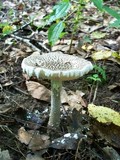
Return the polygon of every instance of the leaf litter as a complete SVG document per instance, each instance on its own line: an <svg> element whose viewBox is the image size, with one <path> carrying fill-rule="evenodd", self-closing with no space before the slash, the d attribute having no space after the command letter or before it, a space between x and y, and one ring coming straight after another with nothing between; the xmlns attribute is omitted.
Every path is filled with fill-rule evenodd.
<svg viewBox="0 0 120 160"><path fill-rule="evenodd" d="M1 51L0 52L0 66L1 70L0 77L0 112L1 126L7 125L10 131L1 129L0 130L2 137L0 141L1 154L7 149L13 160L16 159L16 153L18 154L17 159L32 159L36 160L47 159L99 159L119 159L119 150L120 146L119 133L119 125L111 124L112 123L103 124L95 119L94 121L87 115L87 107L90 94L93 96L92 85L87 82L85 78L82 78L75 83L75 81L67 83L67 88L64 88L62 93L61 120L61 131L53 131L54 135L51 140L46 134L50 100L50 83L42 80L39 84L35 78L29 79L29 77L24 78L23 77L21 69L21 60L28 55L37 49L35 46L33 50L34 43L38 45L40 50L44 51L47 46L49 52L49 46L47 38L47 28L40 28L41 23L43 25L42 19L47 13L51 11L52 3L39 1L37 2L33 1L26 2L20 2L16 4L16 0L11 2L7 1L3 2L3 17L1 19L3 23L7 20L12 20L11 25L15 30L18 29L16 38L11 36L10 40L7 36L0 44ZM84 18L84 23L82 24L78 34L74 38L73 49L71 53L88 58L95 54L98 55L92 60L101 65L106 64L107 84L102 84L98 87L97 96L95 100L96 106L108 106L119 112L119 77L120 73L119 64L119 30L117 29L106 28L109 22L115 19L105 14L99 14L94 6L88 3L85 10L84 15L89 17L89 19ZM70 36L67 34L64 39L55 44L52 50L61 50L67 53L69 52ZM21 41L17 36L23 37L23 39L30 38L37 40L35 41L26 41L27 43ZM82 37L87 35L89 37L89 41L84 41ZM11 8L15 9L12 15L13 10L11 10L11 17L7 15ZM35 16L35 22L31 24L31 19ZM20 141L16 139L18 130ZM24 24L26 25L20 31L19 29ZM41 11L41 5L45 4ZM70 24L71 19L67 21ZM41 41L44 47L41 47ZM28 150L33 153L27 153ZM71 27L68 31L71 32ZM51 148L49 145L51 142ZM45 148L43 152L41 150ZM101 21L103 22L101 26Z"/></svg>

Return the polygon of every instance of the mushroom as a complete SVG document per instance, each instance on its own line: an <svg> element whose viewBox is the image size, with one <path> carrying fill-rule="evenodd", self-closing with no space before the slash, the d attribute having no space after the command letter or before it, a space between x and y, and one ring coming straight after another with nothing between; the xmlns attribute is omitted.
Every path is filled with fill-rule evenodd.
<svg viewBox="0 0 120 160"><path fill-rule="evenodd" d="M39 53L34 53L26 58L24 58L22 62L22 66L23 72L27 73L29 77L34 76L36 76L38 79L43 78L51 80L51 106L49 119L48 126L50 126L56 128L59 126L60 122L60 108L61 102L60 97L62 85L62 81L64 81L76 79L82 76L87 73L91 70L93 69L93 67L92 63L82 58L80 58L76 56L65 54L61 53L63 52L57 51L59 52L51 52L47 54L40 55Z"/></svg>

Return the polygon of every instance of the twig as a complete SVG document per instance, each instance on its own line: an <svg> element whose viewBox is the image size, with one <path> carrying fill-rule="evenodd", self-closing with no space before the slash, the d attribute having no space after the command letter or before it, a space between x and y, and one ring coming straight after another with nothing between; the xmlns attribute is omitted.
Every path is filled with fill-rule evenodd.
<svg viewBox="0 0 120 160"><path fill-rule="evenodd" d="M4 38L13 34L19 31L20 30L24 29L26 27L31 23L34 21L31 21L27 23L22 26L11 33L10 33L6 35L2 36L2 38L0 38L0 41Z"/></svg>
<svg viewBox="0 0 120 160"><path fill-rule="evenodd" d="M4 145L15 151L19 153L25 158L26 158L24 154L18 150L10 146L5 143L2 142Z"/></svg>
<svg viewBox="0 0 120 160"><path fill-rule="evenodd" d="M18 151L25 159L26 157L25 156L20 149L17 142L16 141L16 145L18 149Z"/></svg>
<svg viewBox="0 0 120 160"><path fill-rule="evenodd" d="M78 143L75 155L75 160L77 160L78 156L79 147L83 139L80 139Z"/></svg>
<svg viewBox="0 0 120 160"><path fill-rule="evenodd" d="M87 102L91 103L91 98L92 100L91 96L92 98L93 88L93 83L90 89L90 93L88 99L90 100Z"/></svg>
<svg viewBox="0 0 120 160"><path fill-rule="evenodd" d="M13 87L14 89L26 95L30 95L28 93L14 86Z"/></svg>
<svg viewBox="0 0 120 160"><path fill-rule="evenodd" d="M41 51L47 52L51 52L50 51L45 45L41 43L36 41L36 40L33 39L23 38L16 35L11 34L13 35L10 36L21 41L25 43L29 46L35 51L39 51L41 54ZM36 46L37 46L37 47L36 48Z"/></svg>
<svg viewBox="0 0 120 160"><path fill-rule="evenodd" d="M96 84L96 88L95 89L93 98L92 103L94 103L96 98L98 87L98 83L99 85L98 81Z"/></svg>
<svg viewBox="0 0 120 160"><path fill-rule="evenodd" d="M39 51L40 53L40 50L32 44L31 45L30 40L21 38L21 37L11 34L13 35L10 36L21 41L25 43L31 47L33 47L31 48L35 51Z"/></svg>

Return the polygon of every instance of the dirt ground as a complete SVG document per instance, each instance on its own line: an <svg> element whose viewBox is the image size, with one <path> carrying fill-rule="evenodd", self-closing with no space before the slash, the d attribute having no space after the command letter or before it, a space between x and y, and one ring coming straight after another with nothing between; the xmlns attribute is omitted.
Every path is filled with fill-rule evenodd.
<svg viewBox="0 0 120 160"><path fill-rule="evenodd" d="M18 129L23 126L29 130L31 128L28 124L30 120L27 119L27 115L29 112L32 113L36 110L42 112L45 108L49 108L49 103L42 101L37 100L31 97L28 93L26 89L25 82L25 78L23 78L21 67L21 58L12 66L7 63L7 59L0 63L0 67L7 66L8 72L6 73L7 77L2 73L0 80L2 85L4 81L12 80L13 84L6 86L2 86L0 94L0 106L1 110L0 117L0 126L1 124L0 133L0 148L3 150L9 150L10 155L13 160L18 160L18 159L22 160L27 153L28 155L29 150L26 145L20 143L17 138ZM120 98L119 86L114 89L115 90L110 91L108 87L113 84L119 83L120 75L120 67L116 63L112 63L107 60L105 64L106 69L107 81L99 86L98 89L95 101L94 103L97 105L101 105L109 107L116 110L116 111L120 111L120 105L119 96ZM88 132L86 127L84 132L82 131L84 134L88 134L88 139L84 141L80 150L79 151L79 157L84 160L91 159L99 160L100 158L105 160L106 156L103 152L102 148L108 145L111 146L107 141L103 141L99 136L93 134L93 129ZM75 159L76 150L64 150L60 149L60 150L49 148L47 152L42 156L46 159L61 159ZM73 91L77 88L86 93L84 99L86 102L89 101L90 89L89 83L85 81L86 76L78 80L67 82L64 83L64 87ZM62 135L66 132L67 133L66 125L72 125L72 122L67 121L71 116L74 120L72 113L67 115L67 120L61 119L66 122L62 123L61 130L62 128L60 135ZM48 119L48 113L46 113L46 116L41 115L42 122L43 120L42 124L38 129L39 131L45 133L46 131L46 126ZM87 123L90 128L89 120L88 116L85 124L85 128ZM78 115L82 117L81 112L77 112ZM47 83L47 87L50 87L48 80ZM120 153L118 148L116 152ZM118 143L120 140L118 136ZM3 113L1 112L3 107ZM82 108L85 110L87 108ZM82 123L80 122L79 126ZM56 134L56 132L53 133ZM92 95L93 97L93 92Z"/></svg>
<svg viewBox="0 0 120 160"><path fill-rule="evenodd" d="M8 150L10 156L12 160L42 160L43 157L46 160L114 160L120 160L120 128L112 124L103 124L97 121L89 116L87 108L88 104L92 102L94 97L94 104L100 106L105 106L115 110L115 111L120 112L120 65L110 59L93 62L91 56L86 57L94 64L95 63L100 66L105 67L106 81L102 82L97 85L92 83L88 81L87 77L95 73L95 70L91 71L90 73L79 79L72 81L68 81L63 83L64 90L75 92L77 89L85 94L81 97L85 103L85 105L82 104L80 110L76 109L68 109L68 103L62 103L61 110L61 119L60 130L52 130L52 139L50 138L50 145L45 148L43 152L38 149L34 150L29 147L29 144L25 144L20 138L18 133L20 128L23 127L26 131L25 133L30 130L34 131L38 131L42 134L47 135L47 125L49 114L50 101L43 101L32 97L26 86L26 81L33 81L38 82L38 81L34 76L30 79L22 73L21 64L22 60L26 57L32 53L32 50L26 52L28 46L22 41L16 40L11 45L6 45L5 41L13 37L9 36L6 36L0 40L0 50L4 52L0 56L0 150ZM80 135L78 141L70 140L70 142L66 142L66 146L63 147L61 143L58 147L57 143L53 145L51 142L57 138L61 137L67 133L79 133ZM28 26L19 31L18 29L17 35L22 36L22 35L27 36ZM41 79L39 82L43 85L50 90L50 81ZM113 39L112 35L109 34L109 38ZM114 37L118 37L115 33L114 31ZM42 156L39 157L39 151ZM38 112L36 117L36 111ZM37 158L33 155L38 156Z"/></svg>

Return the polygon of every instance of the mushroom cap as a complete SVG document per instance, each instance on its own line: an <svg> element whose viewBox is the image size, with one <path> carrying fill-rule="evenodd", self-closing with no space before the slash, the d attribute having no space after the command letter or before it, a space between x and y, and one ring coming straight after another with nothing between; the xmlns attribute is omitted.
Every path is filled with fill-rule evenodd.
<svg viewBox="0 0 120 160"><path fill-rule="evenodd" d="M91 70L93 69L93 67L92 63L82 58L80 58L76 56L66 54L62 54L64 53L57 51L59 52L52 52L45 54L41 55L37 52L38 53L34 53L26 58L24 58L22 62L22 66L23 72L27 73L29 77L34 76L35 76L39 79L40 78L44 78L54 80L59 80L63 81L76 79L82 76L87 73Z"/></svg>

